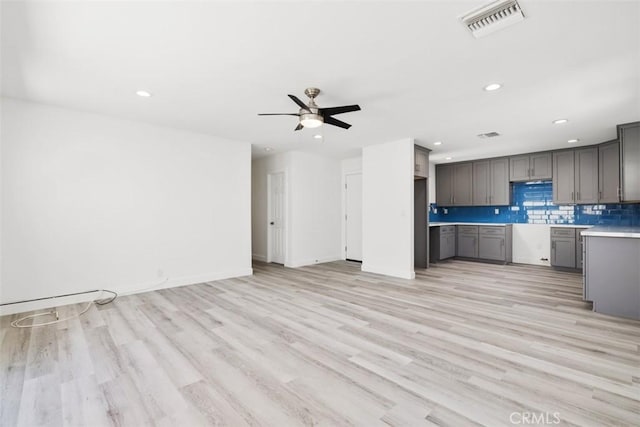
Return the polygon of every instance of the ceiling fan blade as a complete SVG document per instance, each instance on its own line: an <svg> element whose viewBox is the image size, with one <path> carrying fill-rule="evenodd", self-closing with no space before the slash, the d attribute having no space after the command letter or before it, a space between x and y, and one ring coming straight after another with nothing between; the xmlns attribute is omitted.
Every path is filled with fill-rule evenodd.
<svg viewBox="0 0 640 427"><path fill-rule="evenodd" d="M349 124L329 116L325 116L324 119L324 123L332 125L346 129L348 129L352 126Z"/></svg>
<svg viewBox="0 0 640 427"><path fill-rule="evenodd" d="M361 109L359 105L350 105L346 106L333 107L325 108L321 108L319 109L321 114L326 116L327 115L332 115L350 112L356 111L360 111Z"/></svg>
<svg viewBox="0 0 640 427"><path fill-rule="evenodd" d="M257 115L262 116L277 116L282 115L295 116L299 116L299 114L297 113L260 113Z"/></svg>
<svg viewBox="0 0 640 427"><path fill-rule="evenodd" d="M297 131L303 129L304 126L303 126L300 122L294 130L295 131Z"/></svg>
<svg viewBox="0 0 640 427"><path fill-rule="evenodd" d="M299 107L307 111L311 112L308 106L305 104L298 98L294 95L289 94L288 97L294 101Z"/></svg>

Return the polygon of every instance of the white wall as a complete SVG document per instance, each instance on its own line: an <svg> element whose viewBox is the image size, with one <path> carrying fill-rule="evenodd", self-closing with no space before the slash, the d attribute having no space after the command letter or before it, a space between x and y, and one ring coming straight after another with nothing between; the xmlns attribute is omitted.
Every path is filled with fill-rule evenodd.
<svg viewBox="0 0 640 427"><path fill-rule="evenodd" d="M362 270L370 272L411 279L415 277L414 266L414 233L413 206L414 200L413 181L414 159L414 139L405 139L399 141L364 147L362 160L363 180L363 261Z"/></svg>
<svg viewBox="0 0 640 427"><path fill-rule="evenodd" d="M0 300L6 302L104 288L126 293L155 285L173 286L251 274L250 185L250 144L223 140L215 137L20 101L2 99L2 270Z"/></svg>
<svg viewBox="0 0 640 427"><path fill-rule="evenodd" d="M252 170L253 193L252 198L252 240L254 244L253 255L254 259L265 261L267 257L268 214L267 209L267 175L272 172L286 171L287 206L286 231L286 246L285 267L295 267L341 259L341 223L340 160L315 154L293 151L254 160Z"/></svg>

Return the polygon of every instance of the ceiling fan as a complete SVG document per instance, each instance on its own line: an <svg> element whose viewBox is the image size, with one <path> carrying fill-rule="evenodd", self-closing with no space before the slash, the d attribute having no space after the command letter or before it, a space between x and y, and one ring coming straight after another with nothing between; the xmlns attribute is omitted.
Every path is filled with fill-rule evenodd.
<svg viewBox="0 0 640 427"><path fill-rule="evenodd" d="M340 127L348 130L352 125L331 117L334 115L361 110L360 105L353 105L325 108L319 108L315 102L315 99L321 91L319 88L306 88L304 92L310 99L307 106L299 98L294 95L288 95L300 108L299 113L263 113L257 115L264 116L282 115L297 116L300 118L297 127L293 130L298 131L305 127L310 128L315 128L320 126L324 123Z"/></svg>

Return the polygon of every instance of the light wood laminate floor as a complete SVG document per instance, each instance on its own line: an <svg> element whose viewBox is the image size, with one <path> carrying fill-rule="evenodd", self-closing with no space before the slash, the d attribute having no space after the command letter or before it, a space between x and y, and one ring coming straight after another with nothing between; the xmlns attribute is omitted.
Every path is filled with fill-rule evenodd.
<svg viewBox="0 0 640 427"><path fill-rule="evenodd" d="M63 425L186 426L209 425L362 425L523 425L525 420L568 425L640 425L640 322L595 314L581 299L581 277L574 273L558 272L542 267L450 261L418 272L416 280L400 280L361 272L359 263L337 262L290 270L277 265L255 264L255 276L119 297L113 304L93 308L82 317L54 326L18 330L8 326L13 316L1 318L0 424L4 426ZM81 309L83 305L62 307L61 315Z"/></svg>

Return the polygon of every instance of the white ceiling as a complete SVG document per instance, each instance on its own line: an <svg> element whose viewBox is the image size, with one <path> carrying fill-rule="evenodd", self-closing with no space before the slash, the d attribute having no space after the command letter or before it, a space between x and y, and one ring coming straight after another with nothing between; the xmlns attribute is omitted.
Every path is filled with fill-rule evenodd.
<svg viewBox="0 0 640 427"><path fill-rule="evenodd" d="M567 139L579 138L582 146L615 138L615 124L640 120L640 1L519 1L527 18L521 23L481 39L472 38L457 17L487 1L360 2L177 2L120 1L102 2L2 2L2 95L197 131L254 144L254 155L265 155L264 147L273 147L275 152L293 149L321 152L342 157L357 154L361 146L412 137L420 144L433 149L432 160L442 162L450 155L451 161L568 147ZM290 92L305 100L303 90L312 85L324 90L317 100L321 107L358 103L363 111L337 116L353 125L350 131L323 125L324 141L313 140L313 130L294 131L295 117L257 117L258 112L296 112L296 106L285 96ZM502 133L498 139L482 140L475 135L493 130ZM504 89L488 93L481 89L490 82L502 82ZM134 95L139 88L155 94L147 99ZM557 118L569 118L567 125L551 125ZM435 148L432 143L439 140L444 144Z"/></svg>

